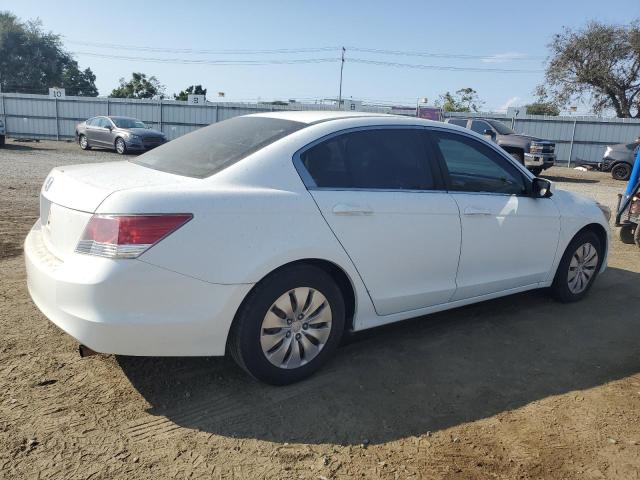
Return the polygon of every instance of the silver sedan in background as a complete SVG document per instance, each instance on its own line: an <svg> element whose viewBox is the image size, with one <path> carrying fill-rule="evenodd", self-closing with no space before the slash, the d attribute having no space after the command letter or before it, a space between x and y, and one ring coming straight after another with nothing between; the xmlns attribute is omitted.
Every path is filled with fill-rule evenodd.
<svg viewBox="0 0 640 480"><path fill-rule="evenodd" d="M81 148L85 150L95 147L114 149L118 154L124 154L130 151L145 151L165 143L167 139L164 133L149 128L141 121L134 118L118 116L96 116L76 125L76 138Z"/></svg>

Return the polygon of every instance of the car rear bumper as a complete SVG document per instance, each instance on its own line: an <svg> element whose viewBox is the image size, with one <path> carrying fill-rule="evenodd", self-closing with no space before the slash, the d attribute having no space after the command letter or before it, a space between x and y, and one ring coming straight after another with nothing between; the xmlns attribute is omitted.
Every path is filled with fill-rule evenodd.
<svg viewBox="0 0 640 480"><path fill-rule="evenodd" d="M540 167L545 169L554 166L555 162L555 154L535 153L524 153L524 162L526 167Z"/></svg>
<svg viewBox="0 0 640 480"><path fill-rule="evenodd" d="M227 335L236 310L252 286L248 284L234 285L213 284L164 269L139 260L115 260L79 254L74 254L63 262L51 254L44 245L39 220L25 239L25 256L28 290L35 304L53 323L80 342L96 352L140 356L201 356L224 355Z"/></svg>

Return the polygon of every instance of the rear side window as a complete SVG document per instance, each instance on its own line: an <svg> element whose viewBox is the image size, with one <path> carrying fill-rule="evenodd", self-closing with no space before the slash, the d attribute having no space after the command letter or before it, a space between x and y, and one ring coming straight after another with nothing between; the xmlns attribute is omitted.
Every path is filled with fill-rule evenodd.
<svg viewBox="0 0 640 480"><path fill-rule="evenodd" d="M327 188L389 189L394 190L425 190L434 188L434 180L426 161L423 133L417 129L372 129L347 133L334 137L311 148L301 155L302 164L318 187Z"/></svg>
<svg viewBox="0 0 640 480"><path fill-rule="evenodd" d="M448 123L459 126L464 127L466 127L467 123L467 120L465 119L450 119L449 118Z"/></svg>
<svg viewBox="0 0 640 480"><path fill-rule="evenodd" d="M307 125L303 123L266 117L236 117L200 129L167 143L136 158L133 162L153 169L190 177L202 178L210 176L226 168L247 156L288 135Z"/></svg>

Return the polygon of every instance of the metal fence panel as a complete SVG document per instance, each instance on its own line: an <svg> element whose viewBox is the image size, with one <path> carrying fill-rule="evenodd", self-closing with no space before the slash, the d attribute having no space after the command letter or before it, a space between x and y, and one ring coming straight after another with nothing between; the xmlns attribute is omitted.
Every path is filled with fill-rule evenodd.
<svg viewBox="0 0 640 480"><path fill-rule="evenodd" d="M57 139L74 138L76 124L96 115L119 115L139 118L154 128L161 129L171 140L206 125L241 115L262 112L288 110L335 110L336 106L320 104L303 104L273 105L229 102L219 103L208 102L202 106L187 105L187 102L171 100L123 99L83 97L67 97L55 100L45 95L0 93L0 117L4 118L8 136ZM586 161L599 162L606 144L631 142L640 135L640 119L607 119L591 117L572 117L520 116L513 118L493 113L483 114L479 113L472 115L498 120L522 133L554 141L559 163ZM364 112L388 112L389 108L363 107ZM467 117L469 113L445 113L445 117Z"/></svg>

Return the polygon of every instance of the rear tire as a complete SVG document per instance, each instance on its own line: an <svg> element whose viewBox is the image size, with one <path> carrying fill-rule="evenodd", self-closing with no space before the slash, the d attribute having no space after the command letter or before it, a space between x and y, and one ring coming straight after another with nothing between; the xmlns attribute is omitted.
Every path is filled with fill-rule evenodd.
<svg viewBox="0 0 640 480"><path fill-rule="evenodd" d="M580 300L587 294L596 278L601 267L603 259L603 247L597 235L592 231L587 230L578 234L568 245L558 267L551 289L552 293L557 300L564 303L574 302Z"/></svg>
<svg viewBox="0 0 640 480"><path fill-rule="evenodd" d="M118 137L115 141L114 145L115 149L115 150L118 154L122 155L126 154L127 150L125 140L120 137Z"/></svg>
<svg viewBox="0 0 640 480"><path fill-rule="evenodd" d="M538 167L533 167L535 168L531 168L530 170L535 176L539 176L542 173L543 169L544 168Z"/></svg>
<svg viewBox="0 0 640 480"><path fill-rule="evenodd" d="M5 135L0 135L0 147L3 147L5 144Z"/></svg>
<svg viewBox="0 0 640 480"><path fill-rule="evenodd" d="M631 172L631 165L624 163L618 163L612 167L611 172L612 178L618 180L625 181L629 179Z"/></svg>
<svg viewBox="0 0 640 480"><path fill-rule="evenodd" d="M296 265L276 271L257 284L247 297L237 313L229 335L228 349L236 363L256 379L274 385L285 385L299 381L313 374L332 357L341 339L345 322L345 306L341 291L330 275L323 270L309 265Z"/></svg>
<svg viewBox="0 0 640 480"><path fill-rule="evenodd" d="M623 224L619 230L619 237L622 243L629 244L636 244L635 238L635 234L638 227L634 224Z"/></svg>

